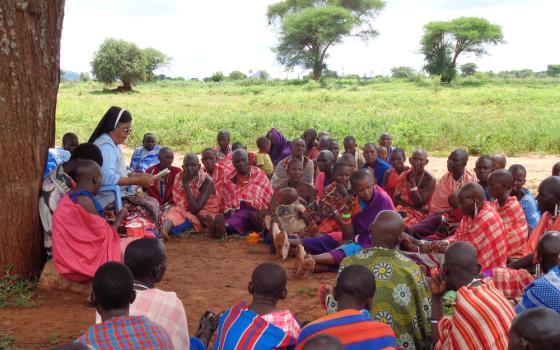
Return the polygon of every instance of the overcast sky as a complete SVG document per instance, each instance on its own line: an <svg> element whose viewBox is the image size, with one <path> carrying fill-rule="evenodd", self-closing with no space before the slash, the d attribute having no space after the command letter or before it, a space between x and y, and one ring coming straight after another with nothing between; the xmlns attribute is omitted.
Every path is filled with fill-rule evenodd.
<svg viewBox="0 0 560 350"><path fill-rule="evenodd" d="M134 42L141 48L153 47L173 57L171 65L160 72L170 76L205 77L218 70L227 74L233 70L244 71L265 69L275 77L297 76L299 72L287 73L276 61L271 49L276 43L276 29L269 27L266 17L267 6L278 0L209 0L205 1L183 0L67 0L62 36L61 69L78 72L91 71L90 62L95 51L106 37L112 37ZM479 16L502 26L506 43L488 49L489 55L481 57L461 56L458 63L475 62L481 70L497 71L528 68L537 71L545 70L548 63L560 63L560 48L558 36L560 32L560 0L386 0L386 5L379 15L374 25L381 35L367 43L349 40L331 49L327 61L329 68L344 74L375 75L389 73L393 66L409 66L420 70L424 60L418 53L424 24L437 20L448 20L462 16Z"/></svg>

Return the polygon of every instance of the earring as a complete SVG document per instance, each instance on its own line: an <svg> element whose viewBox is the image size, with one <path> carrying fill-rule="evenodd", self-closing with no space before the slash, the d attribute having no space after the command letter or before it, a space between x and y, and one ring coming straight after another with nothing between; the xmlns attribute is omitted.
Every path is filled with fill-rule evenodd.
<svg viewBox="0 0 560 350"><path fill-rule="evenodd" d="M558 202L556 205L555 203L554 217L557 217L558 215L558 211L559 207Z"/></svg>
<svg viewBox="0 0 560 350"><path fill-rule="evenodd" d="M477 202L475 202L474 205L474 216L475 218L478 214L478 209Z"/></svg>

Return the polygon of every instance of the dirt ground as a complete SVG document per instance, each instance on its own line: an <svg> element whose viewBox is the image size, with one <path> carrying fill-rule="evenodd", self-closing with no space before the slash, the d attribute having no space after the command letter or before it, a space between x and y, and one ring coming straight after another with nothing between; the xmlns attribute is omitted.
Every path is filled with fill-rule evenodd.
<svg viewBox="0 0 560 350"><path fill-rule="evenodd" d="M184 303L187 313L190 332L194 333L200 315L206 310L218 312L243 299L248 301L247 284L252 270L260 263L274 260L267 245L248 246L244 240L236 239L220 242L212 240L201 234L174 239L167 243L168 259L168 268L165 278L158 287L162 289L175 291ZM69 292L49 292L37 291L35 300L40 304L37 308L21 309L0 309L0 334L15 336L19 349L48 349L52 344L71 341L85 331L88 326L94 322L94 309L85 306L85 297ZM311 320L323 314L315 294L321 282L333 283L336 274L330 273L315 275L305 280L292 278L294 259L289 259L283 265L287 270L290 277L288 284L288 298L280 303L280 307L287 308L296 314L300 320ZM549 175L553 164L560 161L560 157L548 156L529 156L522 158L508 158L508 166L515 163L524 164L528 170L527 185L535 192L539 182ZM437 178L446 171L446 158L431 158L428 168ZM177 154L175 164L180 166L183 155ZM475 159L471 157L469 169L473 168Z"/></svg>

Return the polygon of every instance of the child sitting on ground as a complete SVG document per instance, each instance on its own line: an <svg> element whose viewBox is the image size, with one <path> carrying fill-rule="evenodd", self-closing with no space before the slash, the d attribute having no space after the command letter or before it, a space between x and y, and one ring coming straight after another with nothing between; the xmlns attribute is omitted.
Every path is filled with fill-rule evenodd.
<svg viewBox="0 0 560 350"><path fill-rule="evenodd" d="M181 169L172 165L174 158L174 154L171 148L165 147L160 149L158 157L159 163L150 167L145 172L155 176L167 169L168 171L167 175L160 176L152 183L151 187L147 188L148 195L154 198L158 201L163 212L165 212L173 202L172 198L173 194L172 192L176 177L181 171Z"/></svg>
<svg viewBox="0 0 560 350"><path fill-rule="evenodd" d="M272 233L272 237L274 245L274 249L277 257L284 261L287 257L289 252L289 246L288 235L301 234L305 233L307 227L310 222L305 214L306 208L304 205L305 201L300 198L296 189L291 187L285 187L276 192L274 201L277 203L277 207L271 206L273 208Z"/></svg>
<svg viewBox="0 0 560 350"><path fill-rule="evenodd" d="M62 148L51 148L48 150L47 159L43 176L45 178L56 168L61 164L66 163L70 159L71 155L74 150L79 144L79 140L77 136L73 133L65 133L62 139Z"/></svg>
<svg viewBox="0 0 560 350"><path fill-rule="evenodd" d="M281 310L276 307L278 301L287 297L287 274L282 266L272 263L263 263L254 270L248 286L248 291L254 297L250 305L241 302L224 312L220 319L218 331L214 347L214 350L270 349L294 347L300 332L300 327L293 314L287 310ZM267 323L262 325L263 320Z"/></svg>
<svg viewBox="0 0 560 350"><path fill-rule="evenodd" d="M132 172L137 172L141 173L145 172L148 168L154 165L159 163L158 156L161 147L156 144L156 140L155 136L151 133L146 133L143 137L142 146L136 148L131 158L130 167Z"/></svg>
<svg viewBox="0 0 560 350"><path fill-rule="evenodd" d="M256 156L256 166L262 169L266 173L269 178L271 178L274 170L273 164L271 159L268 153L270 152L271 145L271 141L266 137L262 136L257 139L256 143L259 150L258 154Z"/></svg>
<svg viewBox="0 0 560 350"><path fill-rule="evenodd" d="M74 178L76 185L75 190L64 196L60 201L53 216L52 238L54 263L57 271L69 280L80 282L91 279L99 266L108 261L122 261L120 241L116 229L127 214L126 209L122 209L118 214L112 226L104 219L104 209L94 196L100 189L102 182L102 176L101 169L97 163L91 160L78 160L74 169L69 175Z"/></svg>

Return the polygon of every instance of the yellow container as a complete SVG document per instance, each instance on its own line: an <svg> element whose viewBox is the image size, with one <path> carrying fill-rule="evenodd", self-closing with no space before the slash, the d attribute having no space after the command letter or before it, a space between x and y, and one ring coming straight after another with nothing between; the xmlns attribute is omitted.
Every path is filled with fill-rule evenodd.
<svg viewBox="0 0 560 350"><path fill-rule="evenodd" d="M259 243L260 239L261 238L259 233L255 232L250 232L246 238L247 243L250 245L255 245Z"/></svg>

